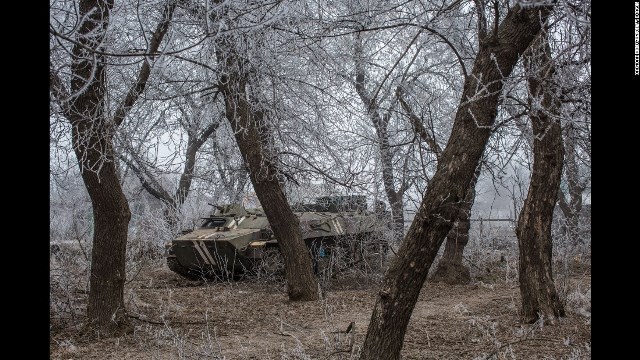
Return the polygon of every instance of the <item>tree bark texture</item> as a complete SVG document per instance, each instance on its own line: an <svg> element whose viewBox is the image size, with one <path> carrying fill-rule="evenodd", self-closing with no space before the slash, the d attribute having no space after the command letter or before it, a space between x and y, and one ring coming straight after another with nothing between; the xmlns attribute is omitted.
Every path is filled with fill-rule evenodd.
<svg viewBox="0 0 640 360"><path fill-rule="evenodd" d="M432 281L441 281L450 284L465 284L469 282L471 278L469 268L462 264L464 248L468 244L470 225L470 214L475 198L475 187L480 173L481 167L479 166L474 174L472 182L469 186L464 202L461 208L461 217L454 224L452 228L447 235L447 240L445 244L445 250L436 270L431 278ZM414 112L411 107L404 99L404 92L400 85L397 89L396 94L402 107L407 113L416 134L427 144L438 160L440 159L440 154L442 150L435 139L423 125L421 120Z"/></svg>
<svg viewBox="0 0 640 360"><path fill-rule="evenodd" d="M552 244L551 227L562 174L564 151L561 127L558 118L560 105L553 91L552 81L554 69L546 36L542 33L527 52L524 60L529 92L530 119L533 131L533 150L534 160L528 193L519 216L516 232L519 244L519 276L523 321L531 323L542 317L548 321L564 315L564 309L556 291L552 274Z"/></svg>
<svg viewBox="0 0 640 360"><path fill-rule="evenodd" d="M226 116L231 125L242 156L250 171L249 175L255 191L269 221L270 226L277 240L284 259L288 290L288 296L291 301L317 300L319 296L318 282L314 274L310 253L303 240L298 219L289 206L279 179L279 174L275 160L275 150L270 148L271 138L270 130L264 126L264 116L262 111L250 104L248 92L250 66L236 51L231 38L223 35L216 40L217 49L216 54L220 68L219 86L224 97Z"/></svg>
<svg viewBox="0 0 640 360"><path fill-rule="evenodd" d="M72 99L65 107L65 112L72 126L72 135L73 145L83 179L92 203L94 223L93 244L91 259L90 282L87 310L89 328L106 335L115 334L131 330L124 308L125 256L129 221L131 216L127 200L121 187L114 160L113 142L114 124L106 118L104 113L106 77L104 56L87 49L100 49L109 20L109 14L113 6L113 1L89 0L82 0L79 4L81 22L78 32L77 44L73 48L71 92Z"/></svg>
<svg viewBox="0 0 640 360"><path fill-rule="evenodd" d="M454 223L460 216L460 209L491 133L491 128L495 120L499 95L502 91L504 77L509 76L520 56L538 33L550 10L548 7L533 7L524 9L516 5L510 11L493 34L481 39L480 46L471 74L466 78L462 96L448 143L443 152L435 174L396 257L386 274L373 311L360 359L399 359L407 326L419 294L438 250Z"/></svg>
<svg viewBox="0 0 640 360"><path fill-rule="evenodd" d="M480 174L481 166L478 166L475 172L460 209L460 217L457 219L446 237L445 249L442 257L431 279L433 281L441 281L451 285L458 284L466 284L470 282L471 278L469 268L462 263L464 249L468 242L471 222L470 221L470 216L476 193L476 185Z"/></svg>

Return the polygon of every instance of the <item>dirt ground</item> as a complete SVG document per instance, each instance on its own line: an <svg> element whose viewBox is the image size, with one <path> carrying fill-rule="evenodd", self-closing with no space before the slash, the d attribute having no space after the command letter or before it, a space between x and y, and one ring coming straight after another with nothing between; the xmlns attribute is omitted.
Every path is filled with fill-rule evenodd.
<svg viewBox="0 0 640 360"><path fill-rule="evenodd" d="M88 338L69 328L62 328L51 322L50 359L357 359L366 332L378 287L379 277L347 274L323 283L325 296L319 301L294 303L287 300L284 284L253 280L214 283L189 281L173 273L161 262L142 270L127 286L125 297L135 330L133 334L111 339ZM415 308L406 334L402 355L405 359L591 359L591 287L590 266L574 268L566 284L567 316L553 325L546 322L524 325L519 322L518 311L520 304L517 282L507 281L497 267L489 276L477 277L468 285L450 285L426 282ZM353 321L352 331L344 332Z"/></svg>

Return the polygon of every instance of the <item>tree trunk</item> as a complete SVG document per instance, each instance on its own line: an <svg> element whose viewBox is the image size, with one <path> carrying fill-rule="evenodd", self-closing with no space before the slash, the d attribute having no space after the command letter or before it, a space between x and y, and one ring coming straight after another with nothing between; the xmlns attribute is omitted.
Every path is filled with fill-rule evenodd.
<svg viewBox="0 0 640 360"><path fill-rule="evenodd" d="M402 195L394 191L392 195L387 192L387 197L390 201L393 200L391 203L391 209L393 222L393 226L394 242L399 245L402 240L404 235L404 224L405 220L403 203L402 199Z"/></svg>
<svg viewBox="0 0 640 360"><path fill-rule="evenodd" d="M91 261L90 287L87 308L88 323L92 328L105 335L116 335L133 330L129 325L124 306L124 285L126 278L126 248L128 233L128 226L131 215L127 201L120 184L115 168L112 145L110 139L102 139L91 134L91 130L84 126L74 126L73 136L75 152L83 168L82 177L90 197L93 209L94 225L93 243ZM94 147L101 142L104 148ZM93 169L100 167L98 173Z"/></svg>
<svg viewBox="0 0 640 360"><path fill-rule="evenodd" d="M552 247L551 226L562 173L564 151L561 127L557 119L560 105L553 93L552 79L554 71L546 36L543 32L525 55L525 65L529 92L530 118L533 130L533 145L534 160L528 193L519 217L516 232L519 243L519 275L523 322L534 322L541 317L548 321L564 315L564 309L555 288L552 273Z"/></svg>
<svg viewBox="0 0 640 360"><path fill-rule="evenodd" d="M253 187L269 221L270 226L277 240L284 259L289 299L293 301L315 300L319 298L318 283L314 273L310 253L303 240L299 222L288 203L279 180L279 173L275 162L275 150L270 148L271 136L269 129L264 127L264 117L262 111L253 107L249 100L246 90L249 85L249 65L241 60L229 38L221 36L217 41L218 49L216 53L220 68L220 77L219 86L224 96L226 116L231 125L242 156L248 166Z"/></svg>
<svg viewBox="0 0 640 360"><path fill-rule="evenodd" d="M198 152L204 144L207 139L219 128L220 121L216 120L206 128L201 134L197 135L189 134L187 142L188 144L185 154L185 162L183 170L179 180L178 186L173 197L164 198L165 206L164 214L165 220L173 234L178 234L183 230L178 228L180 217L181 208L188 196L191 189L191 185L195 174L196 157ZM162 192L168 195L167 191ZM157 180L155 183L160 184ZM163 198L158 199L163 200Z"/></svg>
<svg viewBox="0 0 640 360"><path fill-rule="evenodd" d="M559 202L560 208L565 219L564 231L568 238L571 245L576 246L581 240L579 236L579 221L582 210L582 194L585 188L584 184L579 181L579 176L578 167L576 159L576 147L575 130L573 124L568 124L566 128L564 139L565 148L565 171L569 195L569 201L567 204L565 192L560 191L559 196Z"/></svg>
<svg viewBox="0 0 640 360"><path fill-rule="evenodd" d="M113 118L107 118L105 111L106 87L106 57L103 53L106 33L110 21L109 16L114 4L113 0L82 0L78 2L79 21L71 56L71 86L67 92L62 80L56 73L50 73L51 92L57 96L62 112L72 125L72 141L82 177L91 200L94 220L94 228L90 278L90 288L87 306L88 327L106 336L116 335L133 330L126 315L123 296L124 290L128 226L131 216L129 206L120 183L113 143L115 132L146 87L150 73L152 57L145 58L136 80L115 112ZM163 18L152 37L148 52L155 53L168 29L176 4L170 1L165 4Z"/></svg>
<svg viewBox="0 0 640 360"><path fill-rule="evenodd" d="M384 190L391 208L393 236L396 244L400 243L404 235L404 218L403 195L406 190L406 182L402 179L402 184L398 190L395 189L395 182L393 170L393 154L391 148L388 129L391 113L381 114L381 110L377 100L366 90L366 80L367 74L365 68L362 42L362 38L357 33L354 51L355 65L356 71L354 85L356 91L360 98L375 129L380 157Z"/></svg>
<svg viewBox="0 0 640 360"><path fill-rule="evenodd" d="M517 5L511 9L494 34L482 39L472 72L465 80L465 85L449 141L443 153L436 172L425 194L421 205L395 259L386 274L373 311L361 355L361 359L399 359L407 326L419 294L438 250L454 223L460 216L460 207L488 141L496 115L498 98L502 90L504 76L509 76L519 57L539 32L541 23L548 15L550 7L531 7L524 9Z"/></svg>
<svg viewBox="0 0 640 360"><path fill-rule="evenodd" d="M125 261L128 225L131 216L127 200L122 190L116 170L112 140L114 129L113 123L105 119L104 109L106 80L104 56L87 50L99 48L104 38L113 2L96 0L82 0L79 4L81 22L76 45L73 50L71 93L74 99L63 108L72 125L72 135L73 145L83 179L91 200L93 210L94 226L90 286L87 308L88 326L104 335L110 335L132 330L125 312L124 303Z"/></svg>
<svg viewBox="0 0 640 360"><path fill-rule="evenodd" d="M462 264L464 248L468 244L470 225L470 216L476 193L475 187L480 174L481 166L477 166L472 182L469 185L463 204L461 204L460 215L447 235L447 239L444 252L436 270L430 280L437 282L440 281L452 285L469 283L471 279L469 268Z"/></svg>

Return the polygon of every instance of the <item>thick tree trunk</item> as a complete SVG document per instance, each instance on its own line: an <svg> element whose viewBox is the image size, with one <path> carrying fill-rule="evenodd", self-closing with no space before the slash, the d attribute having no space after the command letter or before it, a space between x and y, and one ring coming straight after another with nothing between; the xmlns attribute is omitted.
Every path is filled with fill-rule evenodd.
<svg viewBox="0 0 640 360"><path fill-rule="evenodd" d="M93 243L91 259L90 286L87 308L89 326L103 335L116 335L126 332L132 331L124 307L124 285L126 278L125 266L126 262L126 249L129 221L131 216L127 200L122 189L116 172L111 141L95 136L90 124L88 129L85 124L74 127L73 135L75 151L82 168L82 177L90 197L93 209L94 225Z"/></svg>
<svg viewBox="0 0 640 360"><path fill-rule="evenodd" d="M483 39L471 73L467 78L449 141L442 155L436 172L425 194L421 205L395 259L386 274L373 311L361 355L361 359L399 359L408 322L431 265L446 235L460 215L460 207L488 141L496 115L498 98L502 90L504 76L509 76L519 57L540 31L541 23L548 15L550 9L538 7L523 9L516 5L510 11L497 30L496 34L487 39Z"/></svg>
<svg viewBox="0 0 640 360"><path fill-rule="evenodd" d="M264 126L264 119L261 110L255 109L249 102L246 90L249 85L248 67L235 52L233 44L226 37L220 37L217 41L218 48L217 57L221 68L219 86L224 96L226 115L235 133L235 137L242 155L250 171L250 178L257 196L265 212L272 230L278 241L279 247L284 259L289 299L293 301L318 300L319 296L318 282L314 274L310 253L303 240L298 219L290 208L280 183L275 158L274 149L269 148L271 133Z"/></svg>
<svg viewBox="0 0 640 360"><path fill-rule="evenodd" d="M432 281L440 281L451 285L458 284L467 284L471 281L470 270L462 263L464 249L468 242L470 227L470 216L476 193L475 187L480 174L481 166L478 166L475 172L460 209L460 215L447 235L447 239L444 252L436 270L431 278Z"/></svg>
<svg viewBox="0 0 640 360"><path fill-rule="evenodd" d="M54 73L50 73L52 93L57 96L61 109L72 125L72 141L82 177L91 200L94 220L94 228L90 278L90 288L87 307L88 329L94 330L105 336L115 335L132 330L125 312L123 295L124 291L128 226L131 215L128 203L120 184L113 145L113 138L116 130L144 90L150 74L150 57L145 59L136 80L115 112L113 118L107 118L105 112L106 84L105 55L102 54L106 32L110 21L109 16L114 4L113 0L80 0L78 6L80 20L71 57L71 86L67 92L61 78ZM168 29L176 4L170 1L165 4L163 21L159 23L149 45L148 53L155 53Z"/></svg>
<svg viewBox="0 0 640 360"><path fill-rule="evenodd" d="M550 55L550 49L545 34L541 34L524 57L529 91L530 118L533 130L533 145L534 160L528 193L519 217L516 232L519 243L519 275L523 322L534 322L541 317L548 321L564 315L564 309L556 291L552 274L552 247L551 226L562 173L564 151L561 128L557 118L560 106L553 94L552 78L554 70Z"/></svg>
<svg viewBox="0 0 640 360"><path fill-rule="evenodd" d="M464 266L462 262L463 258L464 249L468 242L470 226L470 214L475 198L475 187L480 174L481 166L476 169L473 179L465 196L464 202L461 207L461 217L454 224L452 228L447 235L447 239L443 255L431 280L436 282L440 281L450 284L467 284L471 279L469 267ZM404 90L399 86L395 92L401 105L408 115L414 130L433 152L439 161L442 150L436 140L422 124L422 120L414 113L411 107L403 98Z"/></svg>
<svg viewBox="0 0 640 360"><path fill-rule="evenodd" d="M105 119L104 108L106 79L104 56L90 52L85 48L98 49L103 40L113 2L96 0L82 0L79 5L82 22L79 28L78 42L73 49L71 93L76 96L63 108L72 125L72 133L73 145L83 179L92 202L94 221L94 227L90 284L87 311L89 328L107 336L131 330L124 308L125 257L130 211L117 174L112 143L114 124Z"/></svg>

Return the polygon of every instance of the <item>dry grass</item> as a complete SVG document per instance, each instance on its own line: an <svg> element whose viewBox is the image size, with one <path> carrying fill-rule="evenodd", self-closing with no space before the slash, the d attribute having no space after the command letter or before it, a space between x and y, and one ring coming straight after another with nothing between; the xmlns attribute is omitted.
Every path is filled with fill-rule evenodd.
<svg viewBox="0 0 640 360"><path fill-rule="evenodd" d="M269 276L232 282L189 281L171 272L155 250L150 251L143 242L133 242L130 251L125 299L136 332L116 339L89 338L79 333L84 320L84 304L87 294L87 261L71 251L62 251L51 258L50 327L50 359L332 359L358 359L384 268L378 261L362 262L352 269L343 266L348 259L339 258L319 277L324 296L319 301L289 303L283 279ZM554 249L556 285L566 306L567 315L552 326L544 321L526 325L519 322L520 298L517 275L517 249L515 240L486 230L474 233L465 253L466 263L470 268L473 281L467 285L450 285L426 282L416 305L404 340L403 359L591 359L591 280L590 247L566 247L562 242ZM344 332L352 322L351 331Z"/></svg>
<svg viewBox="0 0 640 360"><path fill-rule="evenodd" d="M239 282L196 282L185 280L172 273L159 261L149 266L127 285L126 296L127 306L135 326L135 334L113 339L83 339L72 325L52 327L50 347L52 359L357 359L374 303L378 284L355 274L346 274L325 285L324 297L319 301L294 303L288 302L283 283L244 280ZM590 317L590 276L584 274L570 279L567 300L568 315L553 326L541 322L531 325L523 325L518 322L519 288L506 281L485 282L480 279L469 285L452 286L427 282L417 303L406 335L403 353L405 359L590 359L591 328ZM499 279L504 269L497 265L493 269ZM355 323L351 332L344 333L351 322ZM82 314L76 314L76 321L81 322ZM85 294L78 294L80 303Z"/></svg>

